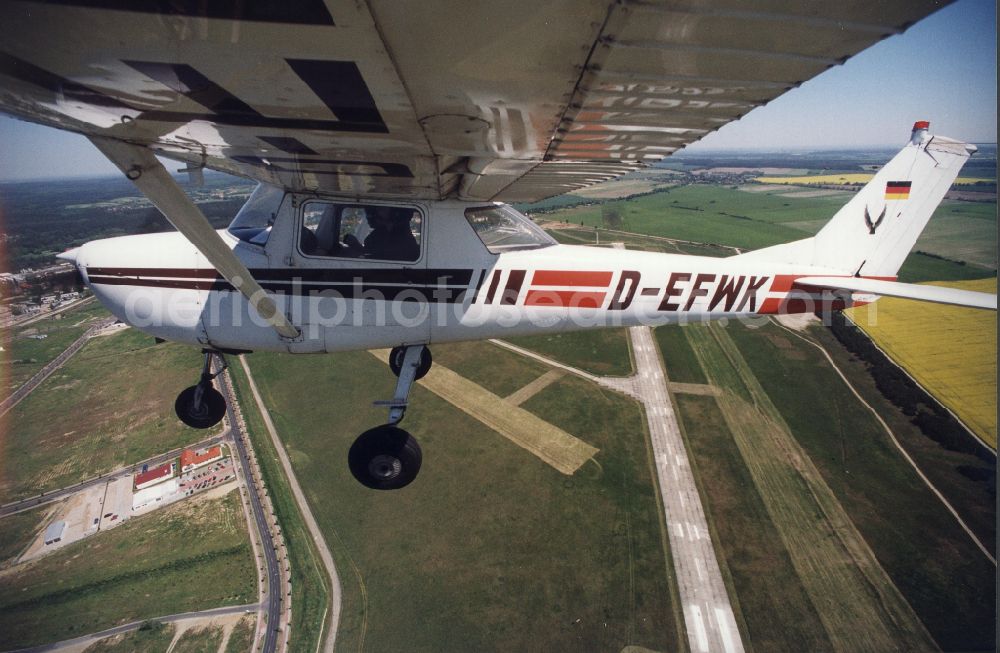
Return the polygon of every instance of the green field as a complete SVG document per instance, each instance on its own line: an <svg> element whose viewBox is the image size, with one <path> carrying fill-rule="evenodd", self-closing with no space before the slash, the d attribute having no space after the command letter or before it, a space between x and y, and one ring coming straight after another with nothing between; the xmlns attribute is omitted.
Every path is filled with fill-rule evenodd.
<svg viewBox="0 0 1000 653"><path fill-rule="evenodd" d="M814 348L771 324L755 331L736 324L728 330L758 380L787 423L799 444L804 448L885 569L940 646L946 650L987 650L994 644L995 582L996 569L981 553L891 444L886 434ZM875 403L881 399L877 395L869 398Z"/></svg>
<svg viewBox="0 0 1000 653"><path fill-rule="evenodd" d="M434 361L452 370L501 397L507 396L544 374L549 368L544 364L519 355L492 343L476 342L467 342L433 346ZM386 367L379 372L383 377L389 373Z"/></svg>
<svg viewBox="0 0 1000 653"><path fill-rule="evenodd" d="M21 385L64 350L96 321L110 316L96 301L92 300L86 304L13 331L3 339L5 351L0 362L7 371L7 378L4 382L7 390L4 394L8 394ZM37 339L29 336L47 336L43 339Z"/></svg>
<svg viewBox="0 0 1000 653"><path fill-rule="evenodd" d="M669 380L675 382L705 384L707 380L695 354L683 333L686 326L673 325L656 328L653 333L661 353Z"/></svg>
<svg viewBox="0 0 1000 653"><path fill-rule="evenodd" d="M13 561L29 545L33 538L42 528L42 522L49 508L39 508L17 513L0 518L0 569Z"/></svg>
<svg viewBox="0 0 1000 653"><path fill-rule="evenodd" d="M294 592L292 598L293 604L289 650L295 653L313 653L321 636L329 599L329 584L311 537L289 487L270 437L249 387L241 364L231 359L230 376L256 455L263 479L280 525L288 555ZM243 651L249 647L232 649L235 630L228 646L231 651ZM344 577L344 571L341 567L338 572ZM250 640L254 637L250 628Z"/></svg>
<svg viewBox="0 0 1000 653"><path fill-rule="evenodd" d="M0 648L16 648L67 639L136 620L215 607L251 603L256 600L256 578L254 562L238 493L233 492L220 499L182 502L126 522L113 529L69 545L0 577Z"/></svg>
<svg viewBox="0 0 1000 653"><path fill-rule="evenodd" d="M8 429L0 446L0 503L69 485L93 476L208 437L209 433L183 426L175 416L172 408L176 393L196 380L201 363L198 349L170 344L154 345L152 338L131 328L114 334L93 339L8 414Z"/></svg>
<svg viewBox="0 0 1000 653"><path fill-rule="evenodd" d="M507 339L510 343L599 376L629 376L633 370L627 335L627 331L623 327L614 329L594 329L565 333L542 334Z"/></svg>
<svg viewBox="0 0 1000 653"><path fill-rule="evenodd" d="M592 227L602 226L602 207L616 208L623 218L622 230L656 236L754 249L810 237L843 206L847 199L844 195L821 197L788 197L786 190L747 193L729 185L691 184L672 188L647 196L563 209L546 214L544 219ZM911 253L899 275L902 281L953 280L980 278L996 272L997 262L996 228L996 203L974 203L948 200L942 203L914 248L934 256ZM557 229L551 231L561 242L594 243L593 234L567 232L561 238ZM616 234L605 234L602 239L623 240Z"/></svg>
<svg viewBox="0 0 1000 653"><path fill-rule="evenodd" d="M749 649L756 652L800 650L805 651L833 651L816 609L810 601L782 540L771 519L713 397L676 394L675 400L699 489L717 550L721 548L720 562L744 639ZM673 378L680 367L667 361L668 374Z"/></svg>
<svg viewBox="0 0 1000 653"><path fill-rule="evenodd" d="M617 650L631 644L659 651L684 649L679 609L672 586L641 412L633 402L576 379L563 378L521 405L601 449L595 460L570 477L562 474L418 385L414 390L404 426L420 440L425 461L419 479L403 490L386 494L361 487L347 472L346 451L358 433L385 420L383 411L370 408L370 400L391 396L394 380L383 364L366 352L319 358L255 354L249 362L317 519L333 551L344 586L344 604L338 641L345 650L463 651L589 649ZM482 344L481 360L489 361L495 348Z"/></svg>

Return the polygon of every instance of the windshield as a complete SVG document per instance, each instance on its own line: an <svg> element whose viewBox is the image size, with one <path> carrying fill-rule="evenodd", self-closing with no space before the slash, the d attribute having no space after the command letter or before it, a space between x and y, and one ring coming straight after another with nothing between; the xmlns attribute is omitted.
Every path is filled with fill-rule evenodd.
<svg viewBox="0 0 1000 653"><path fill-rule="evenodd" d="M243 241L259 245L265 245L284 195L284 190L277 187L260 183L256 188L247 201L240 210L228 228L228 232Z"/></svg>
<svg viewBox="0 0 1000 653"><path fill-rule="evenodd" d="M558 243L553 239L527 217L507 205L492 205L467 209L465 215L470 224L491 253L496 254L507 251L543 248Z"/></svg>

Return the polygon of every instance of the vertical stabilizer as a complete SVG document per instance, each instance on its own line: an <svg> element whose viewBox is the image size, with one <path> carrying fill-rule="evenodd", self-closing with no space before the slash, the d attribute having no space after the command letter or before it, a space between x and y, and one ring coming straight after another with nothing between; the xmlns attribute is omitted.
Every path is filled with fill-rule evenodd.
<svg viewBox="0 0 1000 653"><path fill-rule="evenodd" d="M928 133L929 122L921 121L915 124L908 144L812 238L752 252L744 256L819 267L855 276L894 277L966 161L976 150L975 146Z"/></svg>

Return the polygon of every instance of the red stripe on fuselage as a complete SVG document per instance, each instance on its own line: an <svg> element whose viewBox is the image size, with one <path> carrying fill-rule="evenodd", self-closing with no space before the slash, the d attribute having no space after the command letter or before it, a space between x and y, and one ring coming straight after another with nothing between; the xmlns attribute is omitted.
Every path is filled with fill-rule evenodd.
<svg viewBox="0 0 1000 653"><path fill-rule="evenodd" d="M527 294L524 302L525 306L537 306L583 308L599 308L603 303L607 295L607 292L592 292L569 290L548 290L530 289Z"/></svg>
<svg viewBox="0 0 1000 653"><path fill-rule="evenodd" d="M595 287L606 287L610 285L613 273L609 271L566 271L536 270L533 274L531 284L537 286L572 286Z"/></svg>

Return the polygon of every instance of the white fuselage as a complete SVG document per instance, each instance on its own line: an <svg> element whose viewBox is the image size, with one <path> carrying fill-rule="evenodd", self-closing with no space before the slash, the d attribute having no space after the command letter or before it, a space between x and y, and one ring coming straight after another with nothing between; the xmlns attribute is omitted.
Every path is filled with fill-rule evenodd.
<svg viewBox="0 0 1000 653"><path fill-rule="evenodd" d="M832 270L732 258L717 258L565 245L491 254L464 218L465 202L433 202L418 207L427 216L420 258L411 264L360 259L335 259L304 256L294 244L298 226L293 215L277 220L264 247L247 243L221 231L235 253L303 335L295 340L282 339L184 237L177 233L128 236L87 243L76 254L76 263L94 294L120 319L152 335L169 340L223 350L265 350L309 353L470 340L597 327L664 324L784 312L815 311L819 295L794 287L795 277L837 273Z"/></svg>

